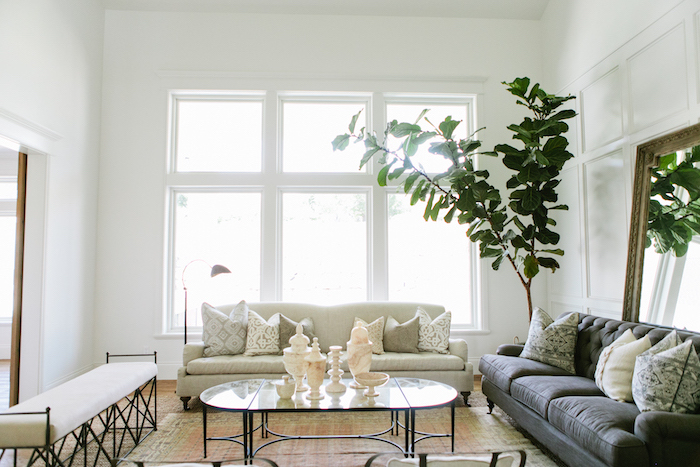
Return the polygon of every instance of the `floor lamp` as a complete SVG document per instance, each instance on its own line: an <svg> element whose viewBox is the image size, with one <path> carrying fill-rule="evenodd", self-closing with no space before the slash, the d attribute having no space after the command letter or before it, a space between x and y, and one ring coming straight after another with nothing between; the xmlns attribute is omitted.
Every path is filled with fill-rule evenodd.
<svg viewBox="0 0 700 467"><path fill-rule="evenodd" d="M188 267L192 264L196 262L202 262L211 268L210 277L214 277L220 274L231 273L231 271L226 267L222 265L218 264L211 266L205 261L200 259L196 259L191 261L183 268L182 277L182 285L184 292L185 296L184 313L184 343L187 344L187 307L188 303L187 294L188 294L185 280L185 273Z"/></svg>

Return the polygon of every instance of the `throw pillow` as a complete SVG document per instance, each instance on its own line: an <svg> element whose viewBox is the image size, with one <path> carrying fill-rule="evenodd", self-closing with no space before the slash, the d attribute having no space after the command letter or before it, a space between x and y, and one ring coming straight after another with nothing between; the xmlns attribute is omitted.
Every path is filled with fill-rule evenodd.
<svg viewBox="0 0 700 467"><path fill-rule="evenodd" d="M620 402L633 402L632 389L632 379L636 357L643 352L651 348L651 343L647 335L637 340L631 330L627 329L624 333L602 351L596 366L595 377L596 385L609 397Z"/></svg>
<svg viewBox="0 0 700 467"><path fill-rule="evenodd" d="M385 351L390 352L418 353L418 340L419 318L418 315L404 323L399 323L394 317L388 316L385 327L383 338Z"/></svg>
<svg viewBox="0 0 700 467"><path fill-rule="evenodd" d="M555 321L543 310L536 308L533 313L527 340L520 357L542 362L561 368L571 373L575 373L575 366L574 362L576 341L578 334L578 313L571 313L562 317Z"/></svg>
<svg viewBox="0 0 700 467"><path fill-rule="evenodd" d="M248 309L244 301L242 306L238 307L238 312L234 314L235 310L228 316L207 303L203 303L201 309L203 326L204 356L209 357L221 355L234 355L244 353L246 346L246 326L243 321L243 316L247 322Z"/></svg>
<svg viewBox="0 0 700 467"><path fill-rule="evenodd" d="M632 384L632 390L634 401L641 411L662 411L684 413L693 413L700 409L700 360L690 339L682 343L680 338L674 330L653 347L637 357Z"/></svg>
<svg viewBox="0 0 700 467"><path fill-rule="evenodd" d="M372 354L383 354L384 352L383 338L384 334L385 320L383 316L368 324L365 320L355 317L353 327L359 324L365 327L368 331L369 339L372 344Z"/></svg>
<svg viewBox="0 0 700 467"><path fill-rule="evenodd" d="M288 318L281 313L279 316L279 332L280 340L279 342L280 354L282 354L283 349L292 345L289 342L290 338L296 334L296 328L298 323ZM302 324L303 334L307 336L311 343L315 337L313 320L309 317L301 319L300 323Z"/></svg>
<svg viewBox="0 0 700 467"><path fill-rule="evenodd" d="M419 319L418 346L419 351L430 352L435 352L443 354L448 354L451 319L451 311L445 311L433 320L425 310L418 306L416 314Z"/></svg>
<svg viewBox="0 0 700 467"><path fill-rule="evenodd" d="M273 315L267 322L258 314L251 310L248 316L248 328L247 333L245 355L250 356L272 354L279 354L279 314Z"/></svg>

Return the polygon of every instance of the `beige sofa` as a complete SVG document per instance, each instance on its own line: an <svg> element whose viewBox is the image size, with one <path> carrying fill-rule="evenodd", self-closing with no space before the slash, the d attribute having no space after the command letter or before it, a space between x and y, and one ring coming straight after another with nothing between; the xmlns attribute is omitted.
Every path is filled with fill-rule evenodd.
<svg viewBox="0 0 700 467"><path fill-rule="evenodd" d="M414 317L418 306L422 308L434 319L445 311L443 306L411 302L363 302L329 306L322 306L298 303L266 302L267 303L248 303L249 308L267 320L278 312L296 322L308 317L313 320L315 334L318 338L321 350L327 354L330 345L340 345L345 349L356 317L370 323L382 316L393 316L400 324ZM204 357L204 342L188 342L183 349L183 365L178 371L176 394L180 397L186 411L190 398L199 396L206 389L226 382L254 378L264 378L277 379L286 373L281 355L223 355L212 357ZM468 360L468 347L464 339L449 339L448 354L427 352L413 353L402 353L390 352L372 355L372 371L384 372L396 377L414 377L438 381L452 386L463 395L465 403L474 386L473 366ZM215 307L228 315L236 305L230 304ZM340 367L347 371L347 362Z"/></svg>

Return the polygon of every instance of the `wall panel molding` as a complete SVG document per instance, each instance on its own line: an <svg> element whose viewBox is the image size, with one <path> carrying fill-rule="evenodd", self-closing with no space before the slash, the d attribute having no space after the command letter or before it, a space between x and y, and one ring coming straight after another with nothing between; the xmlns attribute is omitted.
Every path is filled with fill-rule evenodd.
<svg viewBox="0 0 700 467"><path fill-rule="evenodd" d="M622 87L620 68L617 66L596 80L581 91L580 104L582 143L582 150L586 152L600 147L622 138L623 134L623 120Z"/></svg>

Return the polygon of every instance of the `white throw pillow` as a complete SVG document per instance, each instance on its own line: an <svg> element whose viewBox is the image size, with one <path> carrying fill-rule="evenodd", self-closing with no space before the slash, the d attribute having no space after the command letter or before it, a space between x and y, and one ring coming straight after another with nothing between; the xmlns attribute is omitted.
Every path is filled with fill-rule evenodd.
<svg viewBox="0 0 700 467"><path fill-rule="evenodd" d="M203 333L202 337L205 345L204 352L204 357L211 357L221 355L234 355L243 353L246 348L246 327L248 312L248 308L244 300L237 305L229 316L227 316L217 309L207 303L202 303L202 309Z"/></svg>
<svg viewBox="0 0 700 467"><path fill-rule="evenodd" d="M683 413L696 413L700 407L700 359L690 339L682 343L675 330L673 331L653 347L637 357L633 376L632 389L634 401L641 411L649 411L653 410Z"/></svg>
<svg viewBox="0 0 700 467"><path fill-rule="evenodd" d="M250 310L248 316L248 324L246 344L245 355L248 356L274 354L279 354L279 314L274 315L266 322L257 312Z"/></svg>
<svg viewBox="0 0 700 467"><path fill-rule="evenodd" d="M575 350L578 333L578 324L579 318L578 313L571 313L562 317L555 321L544 311L539 308L535 308L530 325L528 337L520 357L526 358L548 364L565 370L575 375Z"/></svg>
<svg viewBox="0 0 700 467"><path fill-rule="evenodd" d="M423 352L435 352L443 354L448 354L451 319L451 311L445 311L433 320L425 310L418 306L416 314L419 318L418 349Z"/></svg>
<svg viewBox="0 0 700 467"><path fill-rule="evenodd" d="M373 354L384 354L383 337L384 333L385 319L383 316L368 324L366 321L360 318L355 317L353 327L357 326L358 324L363 326L367 329Z"/></svg>
<svg viewBox="0 0 700 467"><path fill-rule="evenodd" d="M609 397L620 402L633 402L632 389L632 379L636 358L640 354L651 348L651 343L647 335L637 340L631 330L627 329L624 333L602 351L596 366L595 377L596 385Z"/></svg>

